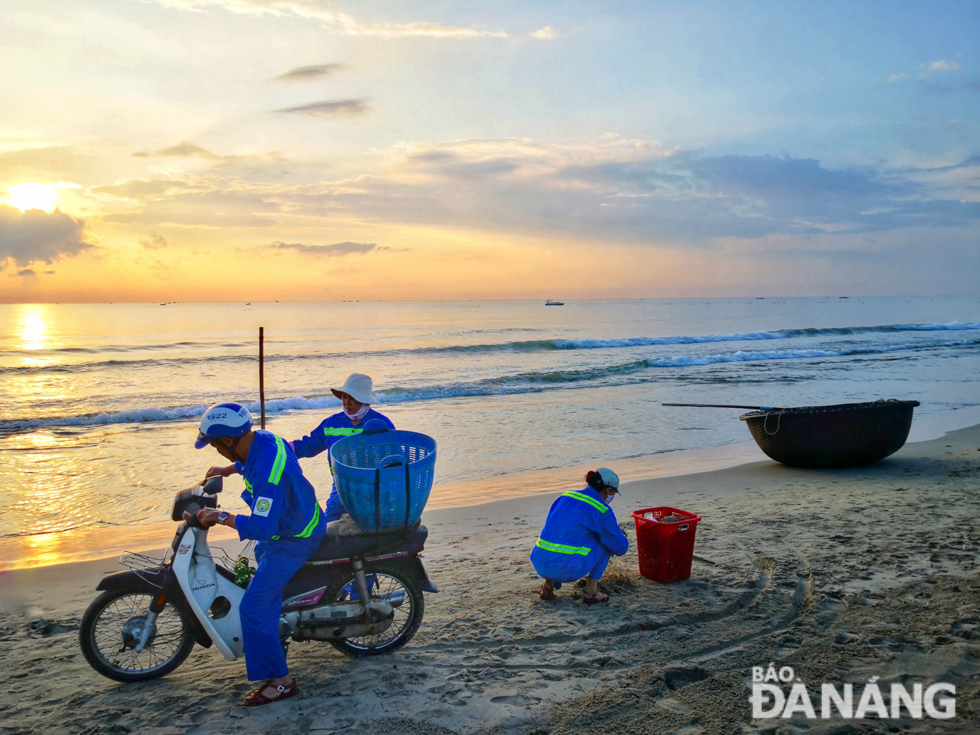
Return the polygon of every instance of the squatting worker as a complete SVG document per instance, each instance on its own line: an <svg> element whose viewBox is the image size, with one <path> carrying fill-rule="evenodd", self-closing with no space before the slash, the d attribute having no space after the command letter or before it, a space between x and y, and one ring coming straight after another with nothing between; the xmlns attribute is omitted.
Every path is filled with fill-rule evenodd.
<svg viewBox="0 0 980 735"><path fill-rule="evenodd" d="M265 682L245 698L245 706L259 706L294 696L297 691L296 681L289 673L279 634L283 590L288 581L318 547L327 525L316 499L314 488L304 477L295 454L281 437L264 430L253 430L252 418L245 407L236 403L222 403L210 407L203 416L195 448L200 449L210 444L243 475L246 489L241 496L252 510L250 515L236 515L214 509L201 509L196 518L204 527L219 524L235 528L241 540L255 540L257 568L239 605L248 680ZM212 467L206 476L221 475L224 468Z"/></svg>
<svg viewBox="0 0 980 735"><path fill-rule="evenodd" d="M368 422L376 420L383 422L389 429L394 430L395 426L387 417L370 407L378 401L373 392L373 381L367 374L352 373L341 388L331 388L332 393L342 401L343 410L329 417L322 422L309 435L291 443L298 458L314 457L327 450L335 443L345 437L360 433ZM346 512L334 483L325 505L325 515L328 523L338 519Z"/></svg>
<svg viewBox="0 0 980 735"><path fill-rule="evenodd" d="M545 579L540 594L541 599L555 600L555 591L564 583L586 578L583 602L589 605L608 601L608 595L598 593L598 585L612 555L622 556L628 550L629 542L619 525L609 504L619 488L619 478L611 469L601 468L586 474L587 487L580 491L570 491L563 494L552 504L540 537L532 551L530 558L537 573Z"/></svg>

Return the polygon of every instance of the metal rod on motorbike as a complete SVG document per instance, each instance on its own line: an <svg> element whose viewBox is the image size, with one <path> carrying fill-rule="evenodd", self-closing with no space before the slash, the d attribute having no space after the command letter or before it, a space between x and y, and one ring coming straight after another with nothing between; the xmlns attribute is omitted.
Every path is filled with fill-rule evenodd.
<svg viewBox="0 0 980 735"><path fill-rule="evenodd" d="M259 327L259 378L260 400L260 421L261 429L265 429L266 422L264 390L264 327Z"/></svg>

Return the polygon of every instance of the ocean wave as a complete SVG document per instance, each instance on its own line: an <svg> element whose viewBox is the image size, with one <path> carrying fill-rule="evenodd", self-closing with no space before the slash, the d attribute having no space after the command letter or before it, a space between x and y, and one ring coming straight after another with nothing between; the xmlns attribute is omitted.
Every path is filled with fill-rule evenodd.
<svg viewBox="0 0 980 735"><path fill-rule="evenodd" d="M322 353L317 352L266 354L265 359L268 363L349 359L353 356L362 359L505 352L522 353L629 348L777 340L911 332L942 332L980 330L980 323L952 323L881 325L877 326L809 328L712 335L690 335L604 339L546 339L474 344L455 344L391 350L372 350L360 352ZM46 365L0 367L0 374L27 374L91 372L109 368L139 369L162 366L187 369L197 365L255 363L257 355L245 354L161 357L157 358L114 359ZM137 353L142 349L157 351L169 348L180 349L188 345L235 349L254 345L233 342L218 344L179 342L180 343L150 345L130 350ZM35 358L47 353L70 352L128 351L118 345L107 348L65 348L61 350L32 352L30 357ZM19 353L8 351L0 354L8 357Z"/></svg>
<svg viewBox="0 0 980 735"><path fill-rule="evenodd" d="M758 363L870 356L913 351L979 347L980 340L961 340L927 345L912 343L877 346L864 346L831 350L805 349L798 350L738 351L728 353L655 357L602 366L537 371L431 386L396 386L375 392L382 403L396 403L541 392L547 390L616 385L659 379L656 373L663 370L731 363ZM165 422L199 418L207 407L203 404L162 408L136 408L96 414L19 420L0 420L0 434L31 429L53 427L84 427L115 424ZM266 414L300 410L334 409L341 404L335 396L297 396L271 399L266 402ZM261 409L257 401L245 405L256 415ZM720 381L733 382L732 376L721 376ZM645 377L641 374L649 371L654 373ZM695 376L702 383L704 376Z"/></svg>

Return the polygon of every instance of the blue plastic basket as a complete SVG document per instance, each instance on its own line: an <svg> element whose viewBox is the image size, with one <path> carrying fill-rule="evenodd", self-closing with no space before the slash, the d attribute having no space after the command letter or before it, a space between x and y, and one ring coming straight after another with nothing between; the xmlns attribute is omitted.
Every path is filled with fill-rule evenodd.
<svg viewBox="0 0 980 735"><path fill-rule="evenodd" d="M412 528L418 523L432 488L436 455L436 441L422 433L394 430L356 434L337 441L330 449L330 458L340 499L355 522L364 532L375 533Z"/></svg>

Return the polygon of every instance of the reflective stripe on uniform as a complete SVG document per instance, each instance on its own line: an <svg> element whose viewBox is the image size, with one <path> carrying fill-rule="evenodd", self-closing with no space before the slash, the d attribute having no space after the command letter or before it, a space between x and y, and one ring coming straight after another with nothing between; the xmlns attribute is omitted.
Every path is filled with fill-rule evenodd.
<svg viewBox="0 0 980 735"><path fill-rule="evenodd" d="M570 497L585 502L600 511L600 513L604 513L608 510L608 506L603 503L592 498L582 493L575 491L569 491L563 494L566 497Z"/></svg>
<svg viewBox="0 0 980 735"><path fill-rule="evenodd" d="M246 491L250 494L253 494L253 490L251 485L247 478L242 478L244 479L244 483L246 487Z"/></svg>
<svg viewBox="0 0 980 735"><path fill-rule="evenodd" d="M310 538L317 525L321 515L318 503L315 503L315 511L311 520L304 530L300 533L295 535L293 538ZM274 535L271 540L280 540L282 536Z"/></svg>
<svg viewBox="0 0 980 735"><path fill-rule="evenodd" d="M268 480L271 484L278 485L281 479L286 463L286 452L284 443L281 437L275 435L275 440L277 449L277 453Z"/></svg>
<svg viewBox="0 0 980 735"><path fill-rule="evenodd" d="M329 437L332 436L352 436L356 434L361 433L364 429L352 428L324 428L324 435Z"/></svg>
<svg viewBox="0 0 980 735"><path fill-rule="evenodd" d="M309 538L316 527L320 518L320 511L319 504L315 501L315 509L313 517L304 530L295 537L299 538Z"/></svg>
<svg viewBox="0 0 980 735"><path fill-rule="evenodd" d="M578 547L552 543L539 538L535 545L546 550L558 553L570 555L582 555L587 556L592 550L588 547Z"/></svg>

